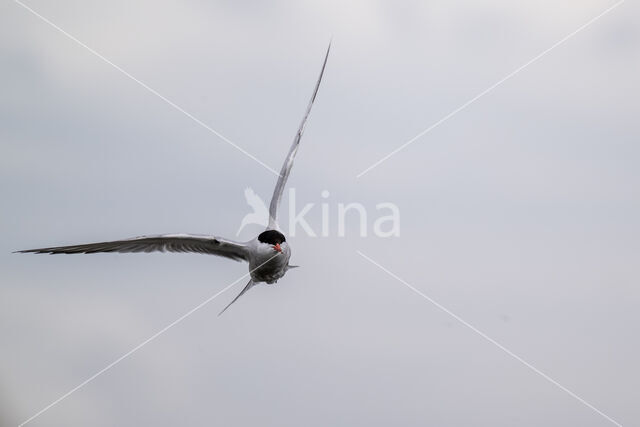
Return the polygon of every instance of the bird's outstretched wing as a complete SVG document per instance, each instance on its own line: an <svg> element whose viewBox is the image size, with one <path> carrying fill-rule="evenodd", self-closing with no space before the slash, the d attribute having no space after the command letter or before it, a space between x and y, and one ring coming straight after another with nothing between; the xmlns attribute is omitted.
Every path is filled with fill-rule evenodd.
<svg viewBox="0 0 640 427"><path fill-rule="evenodd" d="M278 229L277 218L277 212L287 180L293 164L304 129L319 88L323 75L329 54L331 43L329 43L319 77L306 111L281 170L280 175L276 184L269 208L269 229Z"/></svg>
<svg viewBox="0 0 640 427"><path fill-rule="evenodd" d="M168 235L144 236L122 240L75 245L23 250L16 252L25 253L73 254L80 253L119 252L123 253L132 252L191 252L221 256L235 260L243 260L248 261L248 249L245 244L213 236L181 234L166 234Z"/></svg>
<svg viewBox="0 0 640 427"><path fill-rule="evenodd" d="M226 310L244 294L249 290L255 285L255 281L254 283L253 280L250 280L240 293L218 314L218 316L222 315Z"/></svg>

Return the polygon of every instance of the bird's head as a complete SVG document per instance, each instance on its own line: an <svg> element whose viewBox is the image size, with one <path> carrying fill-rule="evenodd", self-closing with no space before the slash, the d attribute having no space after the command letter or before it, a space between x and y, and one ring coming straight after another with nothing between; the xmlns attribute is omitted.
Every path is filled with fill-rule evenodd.
<svg viewBox="0 0 640 427"><path fill-rule="evenodd" d="M281 245L285 244L286 240L284 235L280 232L276 230L266 230L257 237L259 242L271 245L276 252L282 253L282 247Z"/></svg>

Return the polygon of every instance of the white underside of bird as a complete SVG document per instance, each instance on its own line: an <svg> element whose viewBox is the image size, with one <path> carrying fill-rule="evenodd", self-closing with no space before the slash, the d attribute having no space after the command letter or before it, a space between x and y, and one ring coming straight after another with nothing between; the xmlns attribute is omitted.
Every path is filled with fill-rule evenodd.
<svg viewBox="0 0 640 427"><path fill-rule="evenodd" d="M291 249L277 223L277 213L286 183L308 118L322 80L330 49L330 43L324 58L323 64L310 101L279 175L269 207L269 223L266 230L248 242L239 242L211 235L171 234L144 236L128 239L104 242L23 250L16 252L27 253L71 254L81 253L118 252L124 253L141 252L187 252L209 254L248 262L250 279L241 292L222 310L221 314L250 289L258 283L274 284L295 266L289 265Z"/></svg>

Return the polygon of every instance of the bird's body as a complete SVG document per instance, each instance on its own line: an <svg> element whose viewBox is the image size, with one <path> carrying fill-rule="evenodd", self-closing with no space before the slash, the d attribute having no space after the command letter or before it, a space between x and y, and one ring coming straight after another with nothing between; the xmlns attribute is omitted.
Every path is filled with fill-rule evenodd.
<svg viewBox="0 0 640 427"><path fill-rule="evenodd" d="M251 277L254 282L264 282L268 284L272 284L278 281L287 272L291 255L291 250L289 245L286 241L284 235L276 230L267 230L259 235L256 239L248 242L249 254L249 268ZM273 246L278 243L281 252L275 257ZM261 236L267 236L267 241L261 241ZM273 235L275 238L268 238Z"/></svg>
<svg viewBox="0 0 640 427"><path fill-rule="evenodd" d="M250 241L238 242L210 235L170 234L151 236L143 236L129 239L105 242L24 250L18 252L65 254L109 252L193 252L220 256L239 261L246 261L249 265L249 274L251 278L239 295L226 306L222 313L241 296L258 283L274 284L294 266L289 265L291 249L284 235L278 228L277 214L285 185L293 164L294 159L322 78L331 46L329 46L311 99L278 178L269 208L269 223L266 230Z"/></svg>

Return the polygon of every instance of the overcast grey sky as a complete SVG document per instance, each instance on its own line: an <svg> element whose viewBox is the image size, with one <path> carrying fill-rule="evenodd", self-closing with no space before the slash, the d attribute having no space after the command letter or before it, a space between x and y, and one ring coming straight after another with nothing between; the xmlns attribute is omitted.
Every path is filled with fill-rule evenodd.
<svg viewBox="0 0 640 427"><path fill-rule="evenodd" d="M360 179L359 172L613 5L614 1L494 1L355 2L27 1L35 10L275 169L279 169L307 103L329 38L334 39L325 77L288 184L297 190L297 204L328 202L334 222L338 203L360 202L374 214L376 203L395 202L401 211L401 234L395 238L359 237L357 221L348 222L347 237L291 237L295 269L275 286L257 286L221 317L216 316L243 284L224 294L30 423L34 426L224 425L229 426L515 426L607 426L612 424L356 254L360 250L623 425L640 425L639 407L640 201L639 143L640 7L627 1ZM247 185L268 199L276 176L12 1L0 3L0 271L0 425L17 425L193 307L245 274L246 265L212 257L182 254L105 254L89 256L41 256L10 254L14 250L172 232L211 233L233 237L247 208L243 192ZM313 228L320 229L320 207L307 216ZM240 238L250 239L260 229L247 226Z"/></svg>

